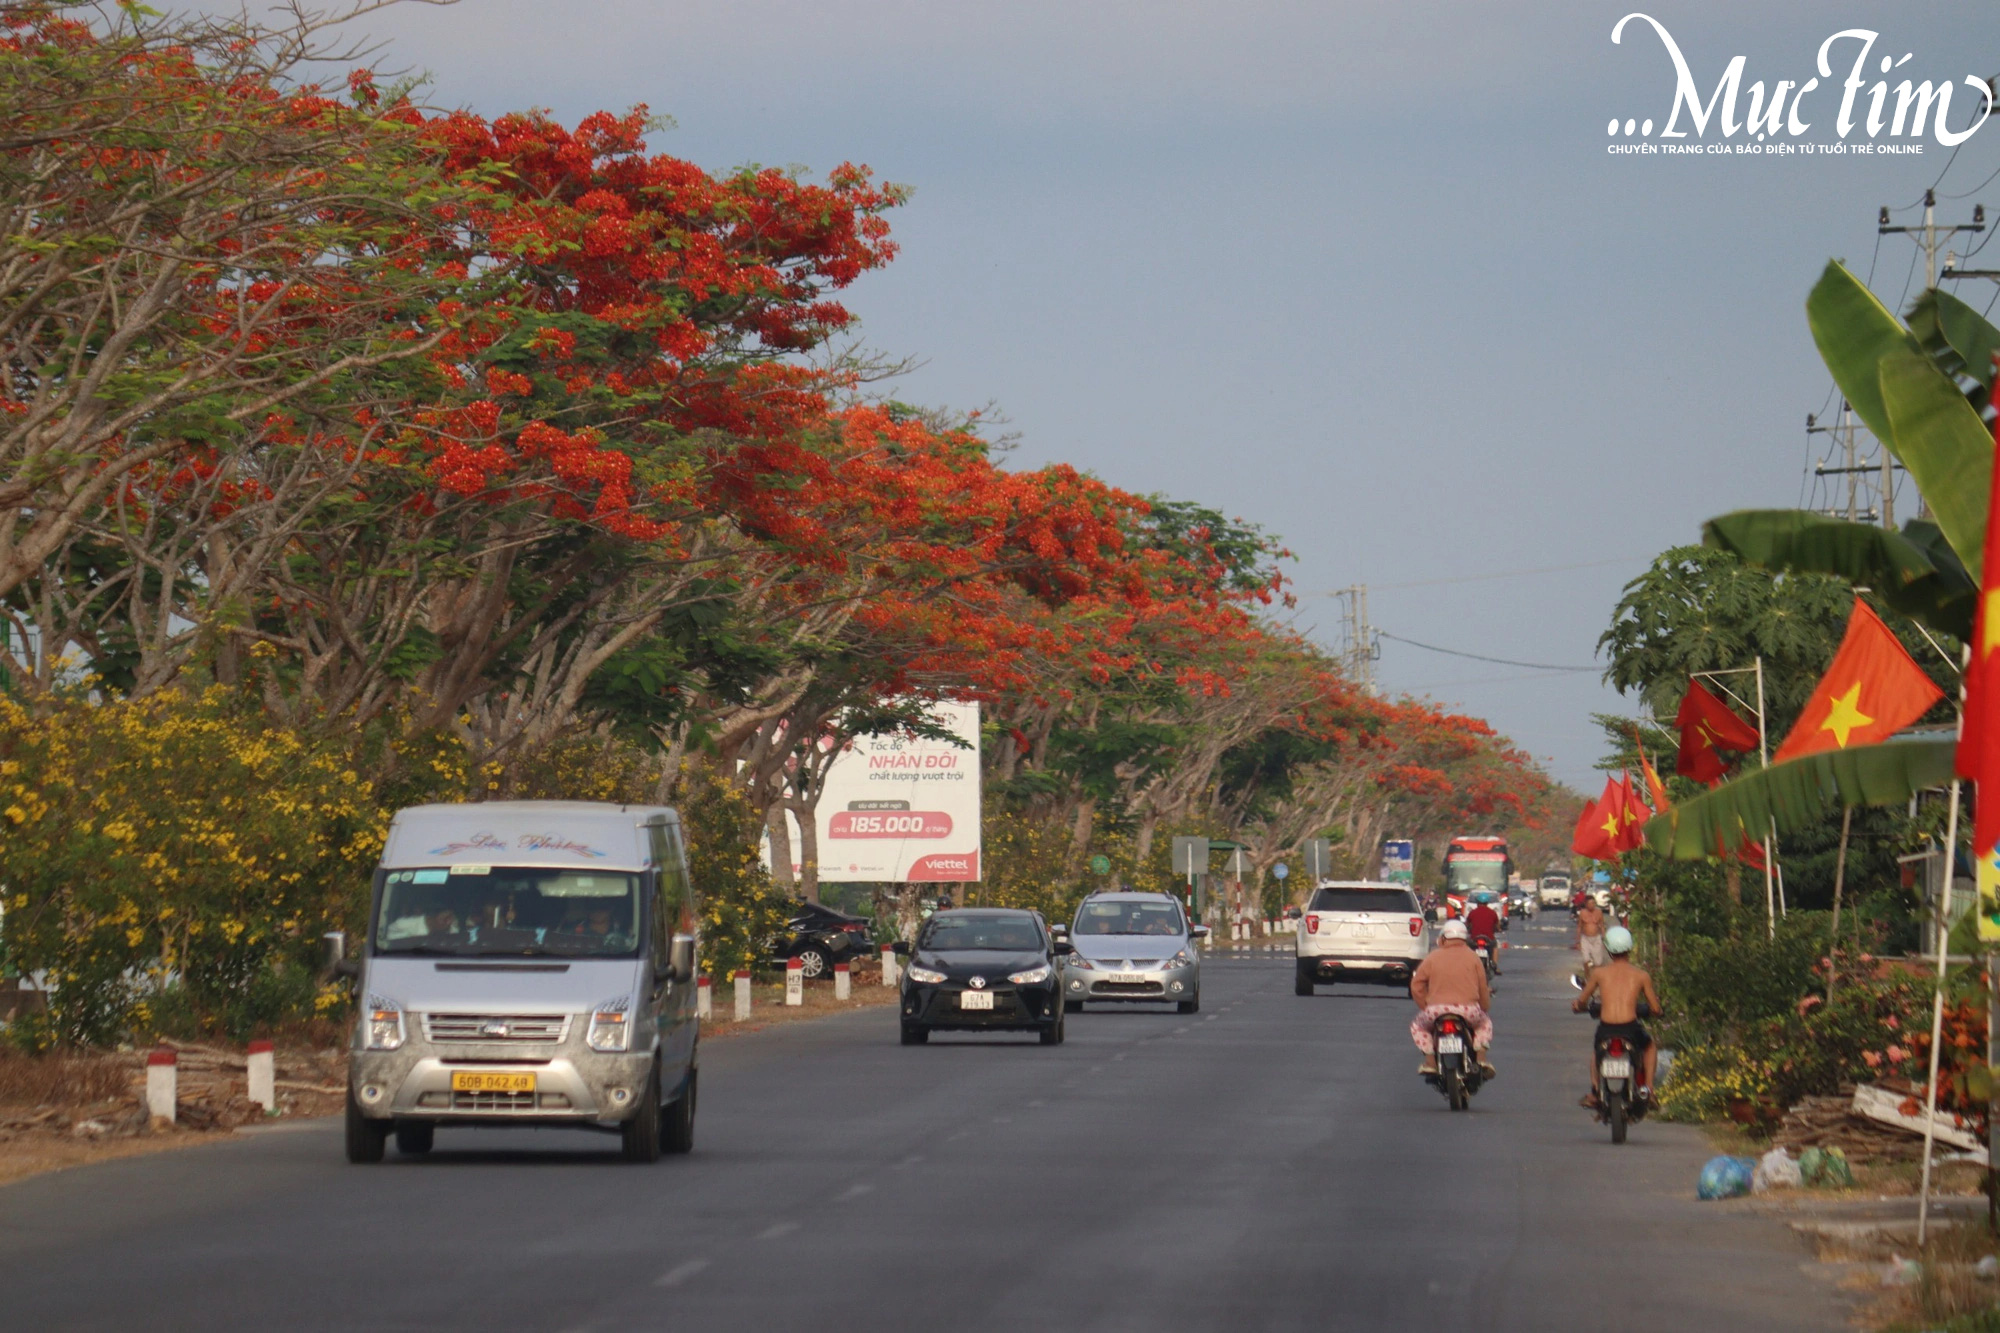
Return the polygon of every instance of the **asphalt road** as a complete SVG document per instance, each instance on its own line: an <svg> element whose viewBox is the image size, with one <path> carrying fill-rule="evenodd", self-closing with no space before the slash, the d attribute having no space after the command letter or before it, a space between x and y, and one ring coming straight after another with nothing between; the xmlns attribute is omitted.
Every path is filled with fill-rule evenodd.
<svg viewBox="0 0 2000 1333"><path fill-rule="evenodd" d="M169 1328L614 1330L858 1327L874 1330L1537 1330L1838 1329L1846 1318L1829 1286L1805 1273L1804 1251L1774 1222L1697 1204L1691 1186L1708 1149L1694 1130L1647 1121L1621 1149L1574 1102L1583 1084L1589 1025L1567 1011L1565 927L1517 927L1496 1006L1498 1078L1460 1116L1416 1076L1406 996L1355 986L1293 996L1289 959L1210 957L1200 1015L1138 1009L1073 1015L1064 1047L995 1037L936 1037L926 1048L897 1045L893 1010L871 1010L709 1046L694 1155L640 1168L619 1161L614 1138L560 1131L442 1131L431 1157L357 1169L344 1164L332 1121L29 1180L0 1189L0 1327L23 1330Z"/></svg>

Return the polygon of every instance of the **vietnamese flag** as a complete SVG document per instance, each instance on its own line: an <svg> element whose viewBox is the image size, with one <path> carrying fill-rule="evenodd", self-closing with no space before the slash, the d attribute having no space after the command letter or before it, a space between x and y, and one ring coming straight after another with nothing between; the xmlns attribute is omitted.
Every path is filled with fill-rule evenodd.
<svg viewBox="0 0 2000 1333"><path fill-rule="evenodd" d="M1712 786L1724 777L1731 761L1724 759L1722 751L1745 753L1757 748L1759 740L1757 730L1698 682L1691 680L1675 719L1681 737L1675 772Z"/></svg>
<svg viewBox="0 0 2000 1333"><path fill-rule="evenodd" d="M1620 853L1619 840L1622 836L1624 827L1621 805L1621 792L1616 780L1607 778L1605 790L1598 800L1588 803L1578 821L1573 839L1573 849L1576 853L1597 860L1616 860Z"/></svg>
<svg viewBox="0 0 2000 1333"><path fill-rule="evenodd" d="M1621 773L1620 788L1620 831L1617 850L1622 853L1636 850L1645 844L1644 825L1655 813L1642 802L1634 788L1628 771Z"/></svg>
<svg viewBox="0 0 2000 1333"><path fill-rule="evenodd" d="M1777 763L1815 753L1880 742L1916 720L1944 696L1875 613L1857 597L1843 641L1827 671L1772 761Z"/></svg>
<svg viewBox="0 0 2000 1333"><path fill-rule="evenodd" d="M1995 467L1989 493L1989 515L1970 661L1965 669L1961 733L1956 752L1957 774L1977 783L1973 835L1974 860L1984 881L1991 873L1987 866L2000 839L2000 655L1994 651L2000 644L2000 535L1991 518L2000 500L2000 467ZM2000 442L2000 419L1995 420L1996 442ZM1991 910L1982 902L1982 913Z"/></svg>

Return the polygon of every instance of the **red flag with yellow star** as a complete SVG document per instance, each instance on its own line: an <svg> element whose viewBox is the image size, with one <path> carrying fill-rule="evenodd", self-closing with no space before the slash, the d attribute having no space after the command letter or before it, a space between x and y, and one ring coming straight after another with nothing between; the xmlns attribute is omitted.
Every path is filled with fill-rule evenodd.
<svg viewBox="0 0 2000 1333"><path fill-rule="evenodd" d="M1622 793L1615 779L1607 778L1605 790L1598 800L1587 803L1576 827L1573 839L1573 850L1578 854L1598 860L1616 860L1620 853L1619 841L1624 829L1621 804Z"/></svg>
<svg viewBox="0 0 2000 1333"><path fill-rule="evenodd" d="M1629 771L1621 773L1619 789L1619 811L1620 827L1617 849L1621 854L1636 850L1645 844L1644 825L1655 812L1646 806L1634 789Z"/></svg>
<svg viewBox="0 0 2000 1333"><path fill-rule="evenodd" d="M1993 865L1996 840L2000 842L2000 654L1994 650L2000 646L2000 527L1992 523L1993 505L2000 504L2000 467L1995 467L1990 485L1988 531L1982 563L1981 591L1976 607L1971 659L1965 670L1961 734L1956 753L1956 769L1961 777L1977 782L1973 836L1975 862L1981 867L1982 917L1991 914L1986 887L2000 867ZM1996 448L2000 448L2000 418L1995 418ZM1982 919L1982 939L1990 935L1987 922Z"/></svg>
<svg viewBox="0 0 2000 1333"><path fill-rule="evenodd" d="M1877 615L1857 597L1844 639L1827 671L1787 737L1772 759L1776 763L1823 751L1878 743L1916 720L1944 696Z"/></svg>
<svg viewBox="0 0 2000 1333"><path fill-rule="evenodd" d="M1691 680L1675 719L1681 737L1675 772L1710 785L1718 783L1727 773L1733 758L1724 756L1752 751L1758 748L1758 731L1697 681Z"/></svg>

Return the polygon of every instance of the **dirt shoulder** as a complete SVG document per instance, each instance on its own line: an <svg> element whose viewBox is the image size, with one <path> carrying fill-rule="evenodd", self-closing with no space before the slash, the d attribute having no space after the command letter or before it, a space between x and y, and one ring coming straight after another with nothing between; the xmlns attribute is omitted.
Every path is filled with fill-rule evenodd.
<svg viewBox="0 0 2000 1333"><path fill-rule="evenodd" d="M346 1081L346 1052L338 1049L280 1048L275 1052L277 1111L273 1116L248 1099L247 1052L215 1045L168 1043L177 1058L177 1111L174 1123L152 1120L145 1109L145 1052L129 1051L31 1056L0 1052L0 1186L35 1175L150 1153L179 1150L225 1139L241 1128L335 1115L343 1109ZM756 984L751 1019L740 1023L733 1020L734 994L731 986L718 987L714 1018L703 1024L703 1041L739 1040L767 1030L896 1003L897 989L880 986L879 977L866 984L856 979L850 1000L836 1000L831 983L807 985L801 1006L785 1006L783 984Z"/></svg>

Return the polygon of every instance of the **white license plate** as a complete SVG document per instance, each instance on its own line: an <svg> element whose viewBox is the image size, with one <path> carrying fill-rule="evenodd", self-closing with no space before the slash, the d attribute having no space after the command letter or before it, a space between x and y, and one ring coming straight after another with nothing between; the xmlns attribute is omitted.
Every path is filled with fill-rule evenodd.
<svg viewBox="0 0 2000 1333"><path fill-rule="evenodd" d="M1143 983L1145 977L1139 973L1114 973L1109 974L1108 980L1115 984L1134 984Z"/></svg>
<svg viewBox="0 0 2000 1333"><path fill-rule="evenodd" d="M1465 1048L1462 1037L1451 1035L1446 1035L1439 1038L1437 1042L1438 1052L1442 1054L1462 1054Z"/></svg>
<svg viewBox="0 0 2000 1333"><path fill-rule="evenodd" d="M1607 1059L1601 1062L1600 1072L1603 1077L1620 1079L1629 1078L1631 1074L1631 1065L1629 1059Z"/></svg>
<svg viewBox="0 0 2000 1333"><path fill-rule="evenodd" d="M1483 959L1490 957L1489 951L1485 948L1482 947L1477 950L1477 955Z"/></svg>
<svg viewBox="0 0 2000 1333"><path fill-rule="evenodd" d="M993 997L992 993L967 991L960 994L960 1009L965 1010L993 1010Z"/></svg>

